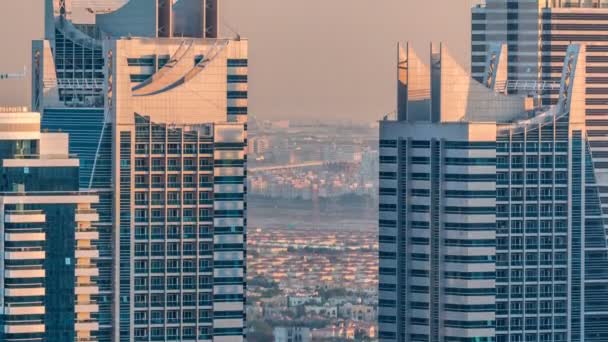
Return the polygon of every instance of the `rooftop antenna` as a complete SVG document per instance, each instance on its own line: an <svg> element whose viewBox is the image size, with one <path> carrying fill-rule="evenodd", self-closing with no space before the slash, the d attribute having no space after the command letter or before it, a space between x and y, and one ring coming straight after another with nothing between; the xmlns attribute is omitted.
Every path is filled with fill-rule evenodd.
<svg viewBox="0 0 608 342"><path fill-rule="evenodd" d="M21 73L0 73L0 80L9 79L18 79L25 78L27 74L27 68L25 65Z"/></svg>
<svg viewBox="0 0 608 342"><path fill-rule="evenodd" d="M21 73L0 73L0 81L2 81L12 79L25 79L27 75L27 68L25 65ZM27 86L28 86L26 82L24 82L24 86L27 90ZM22 107L25 108L27 107Z"/></svg>

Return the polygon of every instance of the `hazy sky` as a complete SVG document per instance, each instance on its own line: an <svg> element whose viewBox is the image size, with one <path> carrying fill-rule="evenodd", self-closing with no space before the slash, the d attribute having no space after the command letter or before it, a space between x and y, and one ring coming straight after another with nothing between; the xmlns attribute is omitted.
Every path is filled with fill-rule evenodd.
<svg viewBox="0 0 608 342"><path fill-rule="evenodd" d="M446 42L464 65L468 65L470 7L476 0L222 0L225 35L231 28L250 40L250 112L260 118L303 120L338 120L375 121L385 113L395 109L396 41L412 41L423 54L427 51L430 40ZM42 35L42 14L43 0L6 1L0 14L0 72L17 71L30 64L30 40ZM0 81L0 105L29 104L29 80L23 81Z"/></svg>

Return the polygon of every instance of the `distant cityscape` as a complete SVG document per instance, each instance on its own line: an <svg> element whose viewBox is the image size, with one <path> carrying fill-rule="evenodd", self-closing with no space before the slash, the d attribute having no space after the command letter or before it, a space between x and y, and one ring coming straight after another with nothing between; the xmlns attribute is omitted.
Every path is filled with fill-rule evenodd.
<svg viewBox="0 0 608 342"><path fill-rule="evenodd" d="M39 2L44 16L44 34L31 43L31 71L0 73L0 81L31 78L30 106L0 106L0 342L272 342L608 342L608 0L487 0L471 8L471 66L464 68L445 45L432 43L423 55L409 43L396 43L396 107L379 121L366 124L328 120L263 120L249 114L249 41L235 32L223 36L219 0L47 0Z"/></svg>
<svg viewBox="0 0 608 342"><path fill-rule="evenodd" d="M378 168L377 125L332 124L293 124L288 121L258 121L250 119L250 135L248 139L249 165L248 189L249 195L280 199L300 199L304 200L348 196L363 196L377 201L377 176Z"/></svg>
<svg viewBox="0 0 608 342"><path fill-rule="evenodd" d="M375 226L377 195L377 129L376 125L326 124L313 124L301 125L283 121L275 122L250 119L248 197L250 207L247 257L248 273L247 330L248 341L377 341L377 264L378 242Z"/></svg>

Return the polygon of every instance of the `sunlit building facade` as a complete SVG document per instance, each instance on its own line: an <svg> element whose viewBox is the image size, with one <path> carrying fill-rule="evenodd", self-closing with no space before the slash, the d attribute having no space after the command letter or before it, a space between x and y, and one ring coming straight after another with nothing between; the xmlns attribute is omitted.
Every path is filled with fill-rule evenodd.
<svg viewBox="0 0 608 342"><path fill-rule="evenodd" d="M78 181L79 161L68 153L68 136L64 133L40 133L40 114L14 109L0 108L0 152L2 180L0 187L0 252L0 337L0 341L96 341L95 335L98 330L98 306L95 299L98 289L96 281L99 273L96 264L99 254L94 242L99 238L95 226L98 216L92 206L99 202L95 193L79 191Z"/></svg>
<svg viewBox="0 0 608 342"><path fill-rule="evenodd" d="M380 123L379 312L379 336L381 341L480 341L489 342L526 341L603 341L607 340L608 258L604 213L601 206L601 183L605 177L593 148L595 128L586 119L586 90L593 47L583 44L569 45L564 53L554 106L542 102L537 90L518 95L505 88L510 60L505 44L493 44L488 47L482 82L475 81L449 54L444 47L433 47L429 64L422 61L411 47L400 48L397 119L387 118Z"/></svg>
<svg viewBox="0 0 608 342"><path fill-rule="evenodd" d="M110 1L113 5L77 18L77 2L48 0L46 16L46 39L33 43L33 106L43 112L43 127L70 133L70 150L83 158L80 188L95 189L99 194L99 289L99 341L243 341L244 335L246 212L246 126L248 106L248 70L247 41L240 38L219 38L219 9L216 0L151 1L147 0Z"/></svg>

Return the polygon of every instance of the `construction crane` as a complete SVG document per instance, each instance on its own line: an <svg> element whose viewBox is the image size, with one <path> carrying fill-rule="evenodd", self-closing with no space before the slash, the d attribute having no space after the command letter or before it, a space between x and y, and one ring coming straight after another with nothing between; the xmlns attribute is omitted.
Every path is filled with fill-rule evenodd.
<svg viewBox="0 0 608 342"><path fill-rule="evenodd" d="M21 73L0 73L0 80L11 79L19 79L26 78L27 70L25 66L23 70Z"/></svg>

